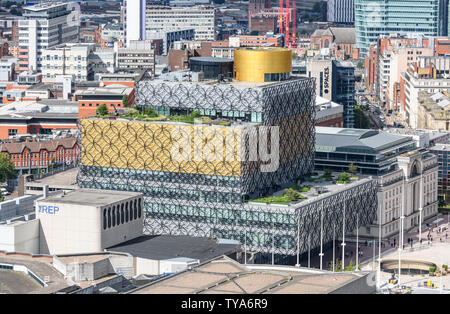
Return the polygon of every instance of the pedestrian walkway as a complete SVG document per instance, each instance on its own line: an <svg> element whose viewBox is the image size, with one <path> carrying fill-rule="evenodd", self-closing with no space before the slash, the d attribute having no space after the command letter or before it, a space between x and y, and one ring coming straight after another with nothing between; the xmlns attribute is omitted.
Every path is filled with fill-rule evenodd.
<svg viewBox="0 0 450 314"><path fill-rule="evenodd" d="M432 247L439 243L445 243L450 244L450 228L446 215L440 214L423 223L422 228L421 244L419 238L418 226L416 226L409 231L404 233L404 252L417 251L427 251L427 247ZM370 262L377 261L379 252L378 245L378 239L372 240L359 239L359 250L358 263L363 265L369 263L371 270L377 270L377 265ZM357 250L356 243L356 239L352 237L346 240L344 255L344 267L349 265L350 261L356 266L356 254ZM382 257L386 254L398 254L400 233L388 239L382 239L381 250ZM322 269L330 271L333 259L333 247L323 251L323 256ZM341 243L342 239L336 239L335 244L334 260L336 266L341 261L343 252ZM313 268L320 268L320 257L317 252L316 254L311 254L309 265ZM304 267L308 267L308 259L304 258L300 260L300 265ZM431 236L429 242L427 239L428 234ZM439 220L437 224L432 222Z"/></svg>

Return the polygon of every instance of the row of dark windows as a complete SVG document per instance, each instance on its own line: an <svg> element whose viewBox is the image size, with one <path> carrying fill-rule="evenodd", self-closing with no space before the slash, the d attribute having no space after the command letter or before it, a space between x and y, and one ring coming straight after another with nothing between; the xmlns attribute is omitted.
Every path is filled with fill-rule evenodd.
<svg viewBox="0 0 450 314"><path fill-rule="evenodd" d="M105 230L108 228L114 227L122 224L130 222L139 218L141 218L142 214L142 199L137 199L110 207L103 210L103 229Z"/></svg>

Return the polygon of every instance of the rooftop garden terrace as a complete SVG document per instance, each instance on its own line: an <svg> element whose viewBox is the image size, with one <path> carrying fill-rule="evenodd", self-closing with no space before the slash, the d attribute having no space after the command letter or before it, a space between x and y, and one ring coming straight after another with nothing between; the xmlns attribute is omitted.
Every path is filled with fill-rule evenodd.
<svg viewBox="0 0 450 314"><path fill-rule="evenodd" d="M308 198L300 193L305 192L310 192L310 186L304 186L294 185L293 187L287 188L280 193L283 195L276 195L254 199L250 200L253 202L264 203L278 204L282 204L286 205L292 202L303 199L307 199ZM280 194L279 192L275 194Z"/></svg>
<svg viewBox="0 0 450 314"><path fill-rule="evenodd" d="M356 174L344 172L339 173L326 170L327 171L314 172L308 177L303 178L296 184L277 191L271 195L250 199L249 202L260 203L284 205L294 204L330 191L336 189L338 185L342 185L351 183L360 179ZM351 167L350 168L353 172L357 171L352 167Z"/></svg>
<svg viewBox="0 0 450 314"><path fill-rule="evenodd" d="M225 126L230 126L235 121L221 118L215 119L205 116L201 116L200 112L196 110L186 114L162 115L157 113L152 107L139 108L135 107L122 109L121 112L109 113L105 105L105 107L100 106L97 111L97 118L108 119L124 119L132 121L157 122L167 121L194 124L203 124Z"/></svg>

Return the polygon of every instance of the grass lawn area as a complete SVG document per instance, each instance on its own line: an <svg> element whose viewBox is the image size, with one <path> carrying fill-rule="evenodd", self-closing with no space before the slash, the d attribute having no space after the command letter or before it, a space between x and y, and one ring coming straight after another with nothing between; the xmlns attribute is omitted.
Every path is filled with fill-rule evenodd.
<svg viewBox="0 0 450 314"><path fill-rule="evenodd" d="M290 203L288 193L284 193L283 196L273 196L263 197L251 200L249 201L256 202L264 203L279 204L287 205ZM304 196L300 193L302 192L308 192L310 189L310 187L306 186L293 185L290 189L294 190L296 196L296 200L302 199L306 199L308 198ZM290 188L286 189L287 190Z"/></svg>
<svg viewBox="0 0 450 314"><path fill-rule="evenodd" d="M286 205L290 203L286 195L282 196L274 196L264 197L256 199L251 200L252 202L269 203L278 204L282 204Z"/></svg>

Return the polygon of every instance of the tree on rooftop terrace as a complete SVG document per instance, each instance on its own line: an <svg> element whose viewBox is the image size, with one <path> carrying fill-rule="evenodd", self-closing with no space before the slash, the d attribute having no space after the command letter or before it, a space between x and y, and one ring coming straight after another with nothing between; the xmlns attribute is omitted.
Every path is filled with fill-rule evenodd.
<svg viewBox="0 0 450 314"><path fill-rule="evenodd" d="M332 170L328 169L325 169L324 172L323 178L324 178L329 181L332 180Z"/></svg>
<svg viewBox="0 0 450 314"><path fill-rule="evenodd" d="M352 163L349 165L349 172L355 175L357 174L357 166Z"/></svg>
<svg viewBox="0 0 450 314"><path fill-rule="evenodd" d="M106 104L103 104L99 106L97 110L97 114L101 116L109 115L108 114L108 110L106 106Z"/></svg>
<svg viewBox="0 0 450 314"><path fill-rule="evenodd" d="M191 117L196 118L200 117L201 116L200 111L196 110L194 110L193 112L192 110Z"/></svg>
<svg viewBox="0 0 450 314"><path fill-rule="evenodd" d="M16 172L12 163L9 157L10 156L5 155L1 154L3 155L0 155L0 182L4 182L8 180L8 179L12 179L16 177Z"/></svg>
<svg viewBox="0 0 450 314"><path fill-rule="evenodd" d="M290 202L294 201L298 199L298 192L291 188L287 188L285 192L286 192L286 196L288 201Z"/></svg>
<svg viewBox="0 0 450 314"><path fill-rule="evenodd" d="M158 117L158 113L153 109L155 108L149 107L145 107L144 111L143 109L145 115L147 115L149 117Z"/></svg>
<svg viewBox="0 0 450 314"><path fill-rule="evenodd" d="M344 173L340 173L338 176L338 182L348 182L349 180L350 175L346 172L342 172Z"/></svg>
<svg viewBox="0 0 450 314"><path fill-rule="evenodd" d="M123 107L128 107L128 95L123 95L122 100Z"/></svg>

